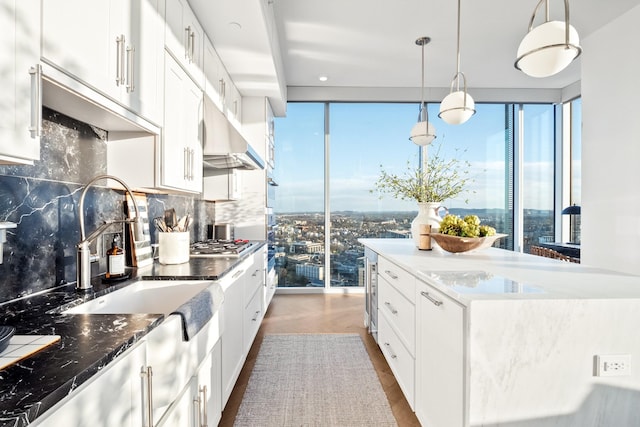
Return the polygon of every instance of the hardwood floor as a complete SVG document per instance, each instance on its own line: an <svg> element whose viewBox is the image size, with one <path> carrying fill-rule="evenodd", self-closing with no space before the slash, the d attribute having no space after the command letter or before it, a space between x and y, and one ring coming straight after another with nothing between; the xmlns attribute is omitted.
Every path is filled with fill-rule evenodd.
<svg viewBox="0 0 640 427"><path fill-rule="evenodd" d="M363 324L364 294L317 294L275 295L264 319L235 387L224 410L220 426L232 426L250 376L264 334L275 333L356 333L360 334L388 399L399 427L421 426L410 408L381 352L373 339L367 332Z"/></svg>

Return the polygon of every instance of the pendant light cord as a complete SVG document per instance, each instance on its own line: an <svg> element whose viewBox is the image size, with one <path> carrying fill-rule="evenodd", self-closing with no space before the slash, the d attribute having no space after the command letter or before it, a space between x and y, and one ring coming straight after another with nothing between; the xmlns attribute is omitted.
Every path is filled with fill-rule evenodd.
<svg viewBox="0 0 640 427"><path fill-rule="evenodd" d="M427 117L425 112L424 97L424 86L425 64L425 60L424 55L425 47L425 42L423 41L421 46L422 50L422 54L421 59L422 59L421 74L421 93L420 116L420 121L426 121L425 118Z"/></svg>
<svg viewBox="0 0 640 427"><path fill-rule="evenodd" d="M457 77L460 73L460 56L461 58L460 49L460 37L461 15L460 10L461 6L461 0L458 0L457 19L457 45L456 74ZM456 78L456 90L459 91L459 78Z"/></svg>

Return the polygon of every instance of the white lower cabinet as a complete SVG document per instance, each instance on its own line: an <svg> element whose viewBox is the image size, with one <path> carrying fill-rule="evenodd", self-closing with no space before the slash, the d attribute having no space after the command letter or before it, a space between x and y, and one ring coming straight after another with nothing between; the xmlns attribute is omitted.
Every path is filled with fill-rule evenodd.
<svg viewBox="0 0 640 427"><path fill-rule="evenodd" d="M414 409L415 383L415 309L414 296L416 279L411 274L382 257L379 257L378 292L378 343L404 394L411 408Z"/></svg>
<svg viewBox="0 0 640 427"><path fill-rule="evenodd" d="M221 388L220 374L221 366L221 345L219 341L202 363L197 372L189 381L167 412L159 422L157 427L204 427L217 425L221 418L221 398L220 394Z"/></svg>
<svg viewBox="0 0 640 427"><path fill-rule="evenodd" d="M422 425L435 427L442 426L461 427L465 425L464 390L464 308L426 283L417 280L416 296L418 320L417 325L416 388L415 412Z"/></svg>
<svg viewBox="0 0 640 427"><path fill-rule="evenodd" d="M228 400L244 363L243 348L243 319L244 315L243 294L243 286L240 280L245 270L240 269L233 274L237 276L225 291L225 299L223 310L222 320L224 331L222 337L222 403L223 409Z"/></svg>
<svg viewBox="0 0 640 427"><path fill-rule="evenodd" d="M223 286L225 298L222 319L224 331L222 338L222 407L224 408L234 387L259 328L265 312L264 301L264 283L265 279L263 251L259 251L246 258L232 273L233 282L227 286Z"/></svg>
<svg viewBox="0 0 640 427"><path fill-rule="evenodd" d="M116 426L142 426L145 419L143 399L144 386L141 381L141 370L146 364L146 347L144 343L140 343L120 356L117 363L113 363L75 390L68 400L63 401L35 421L32 425L46 427L73 426L109 427Z"/></svg>
<svg viewBox="0 0 640 427"><path fill-rule="evenodd" d="M32 424L48 427L71 426L85 427L142 426L173 426L204 427L206 418L215 425L221 416L221 350L219 316L217 312L198 334L187 341L183 340L182 319L177 315L170 315L143 340L106 367L103 372L98 374Z"/></svg>

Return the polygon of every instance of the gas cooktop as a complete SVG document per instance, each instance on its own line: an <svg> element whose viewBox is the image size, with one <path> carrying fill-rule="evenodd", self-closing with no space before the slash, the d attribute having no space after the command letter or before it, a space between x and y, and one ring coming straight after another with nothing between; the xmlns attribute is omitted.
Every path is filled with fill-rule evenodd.
<svg viewBox="0 0 640 427"><path fill-rule="evenodd" d="M238 257L248 250L249 248L253 246L253 243L247 240L235 239L237 240L227 240L209 239L191 244L190 251L190 257Z"/></svg>

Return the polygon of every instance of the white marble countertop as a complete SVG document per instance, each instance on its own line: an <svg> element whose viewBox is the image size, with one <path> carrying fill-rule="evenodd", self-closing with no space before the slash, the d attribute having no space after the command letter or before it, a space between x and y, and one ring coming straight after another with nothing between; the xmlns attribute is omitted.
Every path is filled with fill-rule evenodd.
<svg viewBox="0 0 640 427"><path fill-rule="evenodd" d="M630 275L607 270L592 268L584 265L494 248L455 254L446 252L438 247L430 251L421 251L416 248L411 239L359 239L365 246L413 274L464 305L469 305L473 300L518 299L629 299L640 298L640 276Z"/></svg>

